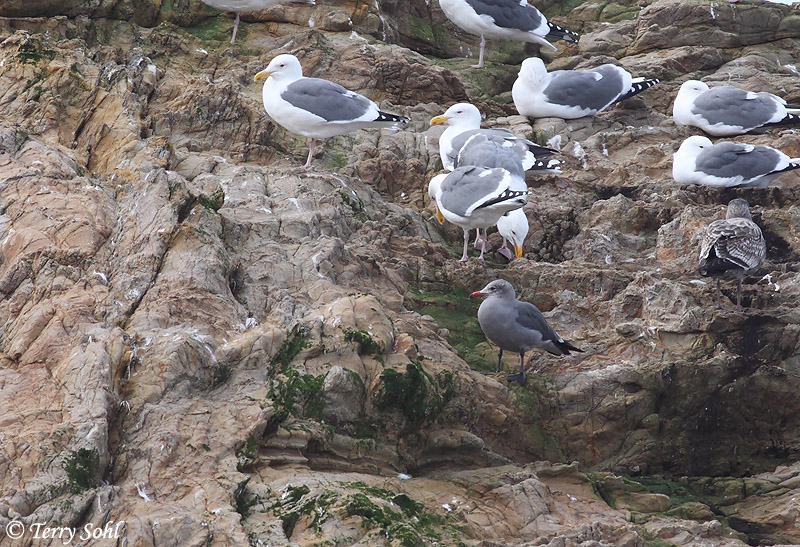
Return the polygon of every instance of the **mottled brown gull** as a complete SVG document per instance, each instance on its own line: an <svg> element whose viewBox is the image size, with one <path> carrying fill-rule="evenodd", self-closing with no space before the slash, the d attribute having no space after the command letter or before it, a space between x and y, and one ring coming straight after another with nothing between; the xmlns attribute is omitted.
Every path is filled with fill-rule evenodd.
<svg viewBox="0 0 800 547"><path fill-rule="evenodd" d="M698 271L701 275L717 277L717 307L722 308L720 297L720 276L733 277L737 279L737 312L742 312L741 303L742 281L745 275L755 272L763 265L766 254L766 243L761 230L752 220L748 202L737 198L729 202L725 220L716 220L708 225L701 241Z"/></svg>

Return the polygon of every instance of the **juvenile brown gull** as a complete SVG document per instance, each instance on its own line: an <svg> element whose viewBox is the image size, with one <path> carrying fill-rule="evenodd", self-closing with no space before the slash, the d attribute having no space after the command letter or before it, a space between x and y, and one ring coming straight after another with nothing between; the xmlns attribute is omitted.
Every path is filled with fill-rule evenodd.
<svg viewBox="0 0 800 547"><path fill-rule="evenodd" d="M708 225L701 241L698 271L701 275L717 277L717 307L722 308L720 297L720 276L733 277L737 279L737 312L742 312L741 303L742 281L744 276L755 272L763 265L766 254L766 243L761 230L752 220L748 202L737 198L729 202L725 219L715 221Z"/></svg>

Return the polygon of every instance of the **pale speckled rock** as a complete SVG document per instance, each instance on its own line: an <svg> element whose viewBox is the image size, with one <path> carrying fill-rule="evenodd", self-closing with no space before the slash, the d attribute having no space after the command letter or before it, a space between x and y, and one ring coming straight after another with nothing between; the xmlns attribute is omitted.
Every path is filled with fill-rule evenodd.
<svg viewBox="0 0 800 547"><path fill-rule="evenodd" d="M644 545L647 532L678 544L725 545L795 536L798 359L798 174L787 174L766 190L683 188L670 179L672 152L692 130L675 126L670 118L673 95L688 77L768 90L800 103L800 85L791 67L800 50L789 8L761 3L710 5L669 1L575 5L575 28L584 32L579 46L560 45L552 68L584 68L600 62L618 62L637 75L661 77L661 84L592 118L564 122L517 117L507 93L519 60L537 47L491 40L489 70L464 72L478 39L454 30L433 2L318 2L317 6L281 6L246 16L236 48L228 45L232 16L185 0L169 3L9 4L3 9L51 9L69 16L0 18L0 426L0 529L13 517L81 524L125 519L131 544L240 545L250 542L309 545L329 540L358 546L398 542L357 512L356 493L401 515L402 492L436 518L440 543L476 545ZM510 263L491 255L485 263L457 264L460 229L433 222L425 185L440 167L431 117L467 97L488 115L485 127L504 127L562 148L563 175L527 176L533 195L526 207L531 229L524 258ZM362 131L324 141L310 171L300 169L308 143L268 121L253 76L278 52L296 53L309 76L328 78L369 96L385 109L412 117L400 131ZM474 356L494 367L495 349L477 333L460 339L477 306L462 296L496 277L505 277L584 353L560 359L534 351L526 389L475 372L456 352L479 342ZM748 199L770 245L765 267L745 281L746 316L713 310L713 285L695 274L698 233L734 196ZM646 489L632 492L630 510L610 509L578 468L632 475L718 475L685 479L712 492L747 537L713 523L700 500L691 508ZM95 448L100 460L92 475L109 483L76 495L67 492L62 461L78 448ZM740 141L772 144L798 157L796 134L778 129ZM541 9L572 28L557 2L541 2ZM344 329L365 332L379 348L368 351ZM385 397L397 377L416 384L399 384L410 399ZM432 539L408 517L404 522L424 543ZM722 478L773 469L789 465L760 478ZM403 48L409 44L448 59L434 59ZM338 492L337 505L321 506L326 492Z"/></svg>

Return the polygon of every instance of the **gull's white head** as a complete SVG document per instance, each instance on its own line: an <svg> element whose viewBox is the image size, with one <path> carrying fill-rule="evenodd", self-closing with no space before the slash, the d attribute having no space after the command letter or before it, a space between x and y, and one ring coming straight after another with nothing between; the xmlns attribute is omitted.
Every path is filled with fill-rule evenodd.
<svg viewBox="0 0 800 547"><path fill-rule="evenodd" d="M524 60L521 65L519 72L519 78L534 90L539 90L546 82L548 73L543 61L537 57L531 57Z"/></svg>
<svg viewBox="0 0 800 547"><path fill-rule="evenodd" d="M528 221L523 209L516 209L511 211L499 219L497 223L497 227L500 234L506 239L511 241L513 246L516 258L521 258L523 253L523 246L524 240L528 233L529 229Z"/></svg>
<svg viewBox="0 0 800 547"><path fill-rule="evenodd" d="M692 125L696 125L696 116L692 110L692 106L696 98L705 92L709 90L709 86L701 81L697 80L689 80L682 84L676 97L673 107L673 118L676 124L685 126Z"/></svg>
<svg viewBox="0 0 800 547"><path fill-rule="evenodd" d="M439 192L442 183L447 176L447 174L439 174L431 179L428 186L428 194L430 198L434 204L436 211L435 216L437 220L440 224L443 223L444 219L441 212L438 207L437 199L437 195Z"/></svg>
<svg viewBox="0 0 800 547"><path fill-rule="evenodd" d="M688 138L681 144L678 150L673 157L673 178L677 183L686 184L699 183L696 168L696 160L698 155L704 150L709 148L714 145L707 137L695 135Z"/></svg>
<svg viewBox="0 0 800 547"><path fill-rule="evenodd" d="M477 107L469 103L458 103L448 108L444 114L431 118L430 125L446 124L452 126L462 127L465 129L479 129L481 121L481 114Z"/></svg>
<svg viewBox="0 0 800 547"><path fill-rule="evenodd" d="M266 68L254 76L254 81L258 82L271 77L278 81L282 80L293 81L302 77L302 67L296 56L289 54L281 54L272 59Z"/></svg>
<svg viewBox="0 0 800 547"><path fill-rule="evenodd" d="M702 136L696 135L687 138L681 145L676 153L684 156L695 157L704 150L714 145L709 138Z"/></svg>
<svg viewBox="0 0 800 547"><path fill-rule="evenodd" d="M703 82L698 80L688 80L681 85L677 97L685 96L685 97L693 99L704 92L709 90L709 86Z"/></svg>

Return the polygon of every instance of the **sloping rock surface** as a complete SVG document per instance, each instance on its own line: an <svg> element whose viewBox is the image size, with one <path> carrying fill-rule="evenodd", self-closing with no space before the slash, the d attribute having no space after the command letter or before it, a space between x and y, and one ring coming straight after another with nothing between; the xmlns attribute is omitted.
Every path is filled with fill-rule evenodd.
<svg viewBox="0 0 800 547"><path fill-rule="evenodd" d="M486 70L469 70L478 40L449 24L435 1L317 1L316 5L286 5L244 15L236 46L229 46L232 18L195 0L10 1L0 4L0 545L56 545L30 531L35 522L78 528L122 522L127 545L621 545L762 545L798 543L800 362L799 183L797 172L784 175L766 189L683 188L671 179L672 153L695 130L671 123L672 101L681 83L690 78L772 92L800 105L800 15L799 8L757 1L542 2L538 5L552 20L583 33L579 43L543 53L552 68L583 68L610 61L661 84L592 118L567 121L517 117L509 93L522 58L539 53L537 46L490 40ZM525 207L531 226L523 258L509 263L499 255L459 264L461 230L434 222L425 186L441 168L432 116L465 99L487 114L486 126L505 127L561 150L563 175L528 176L534 198ZM412 119L403 130L362 131L324 141L310 170L300 169L308 143L268 120L254 76L279 52L297 54L307 75L328 78ZM525 388L480 372L494 370L495 349L483 339L467 294L501 276L585 353L562 358L533 353ZM699 232L737 196L748 200L769 244L765 267L744 281L744 315L714 309L714 284L695 273ZM796 128L738 137L739 142L764 143L800 157ZM2 534L13 520L29 529L21 541ZM736 288L728 282L723 299L729 307Z"/></svg>

